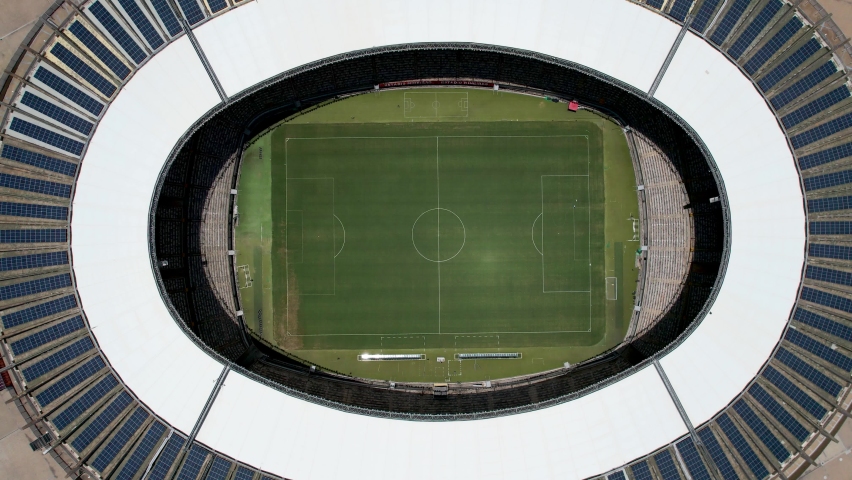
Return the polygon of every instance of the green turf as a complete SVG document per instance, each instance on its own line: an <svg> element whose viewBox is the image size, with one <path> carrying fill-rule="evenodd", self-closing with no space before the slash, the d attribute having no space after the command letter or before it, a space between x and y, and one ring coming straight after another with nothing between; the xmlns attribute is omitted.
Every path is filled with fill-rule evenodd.
<svg viewBox="0 0 852 480"><path fill-rule="evenodd" d="M323 368L357 376L405 381L474 381L530 373L576 362L616 345L623 337L632 307L631 292L636 281L630 216L636 215L635 182L624 136L619 127L587 112L567 113L563 106L527 96L466 89L420 89L364 95L337 102L291 120L256 139L243 158L238 199L240 218L236 233L238 277L247 324L257 338ZM424 361L358 362L355 356L362 353L424 353ZM453 360L457 352L522 352L520 360ZM606 281L618 298L607 300ZM437 356L447 357L447 363L436 363Z"/></svg>

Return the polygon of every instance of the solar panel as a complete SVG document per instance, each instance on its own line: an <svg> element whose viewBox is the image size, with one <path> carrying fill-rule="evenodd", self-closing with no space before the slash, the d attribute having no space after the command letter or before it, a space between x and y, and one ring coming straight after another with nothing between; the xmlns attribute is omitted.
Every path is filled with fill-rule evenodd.
<svg viewBox="0 0 852 480"><path fill-rule="evenodd" d="M35 396L39 404L44 407L82 383L106 366L100 357L94 357L75 369L70 373L40 393Z"/></svg>
<svg viewBox="0 0 852 480"><path fill-rule="evenodd" d="M782 117L782 122L786 128L790 128L819 113L824 111L850 97L850 93L847 86L843 85L823 95L794 111Z"/></svg>
<svg viewBox="0 0 852 480"><path fill-rule="evenodd" d="M732 6L728 10L712 35L710 39L714 44L720 45L723 43L731 31L740 19L748 6L751 0L733 0Z"/></svg>
<svg viewBox="0 0 852 480"><path fill-rule="evenodd" d="M111 97L117 88L112 83L91 67L60 43L57 43L52 47L51 52L54 56L76 73L96 89L102 93L107 97Z"/></svg>
<svg viewBox="0 0 852 480"><path fill-rule="evenodd" d="M80 142L22 119L18 117L14 117L9 127L12 130L77 156L80 156L85 145Z"/></svg>
<svg viewBox="0 0 852 480"><path fill-rule="evenodd" d="M9 145L3 145L2 153L0 151L0 156L12 160L29 165L73 177L76 172L76 165L70 162L57 159L39 153L33 152Z"/></svg>
<svg viewBox="0 0 852 480"><path fill-rule="evenodd" d="M123 391L98 414L92 422L88 424L76 438L71 442L71 446L78 452L85 450L97 436L101 434L121 413L133 400L127 392Z"/></svg>
<svg viewBox="0 0 852 480"><path fill-rule="evenodd" d="M212 13L216 13L226 8L227 8L227 4L225 0L208 0L208 4L212 12ZM655 0L661 4L662 4L662 0Z"/></svg>
<svg viewBox="0 0 852 480"><path fill-rule="evenodd" d="M749 388L749 392L752 396L762 407L797 439L802 443L811 433L804 427L774 398L764 389L759 384L754 384Z"/></svg>
<svg viewBox="0 0 852 480"><path fill-rule="evenodd" d="M71 193L71 185L64 184L2 173L0 173L0 186L29 192L38 193L59 197L69 198Z"/></svg>
<svg viewBox="0 0 852 480"><path fill-rule="evenodd" d="M680 476L671 455L668 450L663 450L654 456L655 461L663 479L664 480L680 480Z"/></svg>
<svg viewBox="0 0 852 480"><path fill-rule="evenodd" d="M815 213L818 212L852 209L852 196L845 196L843 197L836 197L808 200L807 204L809 212Z"/></svg>
<svg viewBox="0 0 852 480"><path fill-rule="evenodd" d="M847 170L811 177L803 179L804 186L806 190L815 190L832 187L845 184L852 183L852 170Z"/></svg>
<svg viewBox="0 0 852 480"><path fill-rule="evenodd" d="M746 28L732 46L728 49L728 53L735 59L739 59L746 50L763 30L782 7L782 2L779 0L770 0Z"/></svg>
<svg viewBox="0 0 852 480"><path fill-rule="evenodd" d="M787 58L769 72L758 82L758 86L765 92L774 86L793 71L798 69L805 61L822 48L819 42L815 39L811 39L799 48Z"/></svg>
<svg viewBox="0 0 852 480"><path fill-rule="evenodd" d="M664 2L663 0L646 0L646 4L654 8L659 10L662 6Z"/></svg>
<svg viewBox="0 0 852 480"><path fill-rule="evenodd" d="M101 473L115 458L118 454L127 444L134 435L140 428L149 415L142 407L138 407L128 420L120 427L118 431L90 465Z"/></svg>
<svg viewBox="0 0 852 480"><path fill-rule="evenodd" d="M831 335L844 340L852 342L852 328L841 323L801 308L797 308L794 314L794 319L804 324L820 330Z"/></svg>
<svg viewBox="0 0 852 480"><path fill-rule="evenodd" d="M705 0L701 5L690 27L701 33L703 33L715 10L721 0Z"/></svg>
<svg viewBox="0 0 852 480"><path fill-rule="evenodd" d="M607 480L627 480L627 479L623 471L617 471L607 476Z"/></svg>
<svg viewBox="0 0 852 480"><path fill-rule="evenodd" d="M177 435L172 435L168 442L167 442L149 475L147 480L164 480L168 472L175 460L180 450L186 441Z"/></svg>
<svg viewBox="0 0 852 480"><path fill-rule="evenodd" d="M782 463L790 456L790 453L778 439L746 403L742 399L734 404L734 409L757 436L760 440L770 451L777 460Z"/></svg>
<svg viewBox="0 0 852 480"><path fill-rule="evenodd" d="M27 229L25 230L0 230L0 243L63 243L67 241L67 231L64 229Z"/></svg>
<svg viewBox="0 0 852 480"><path fill-rule="evenodd" d="M8 202L0 202L0 215L37 218L59 220L66 220L68 211L67 207L63 207L35 204L28 204Z"/></svg>
<svg viewBox="0 0 852 480"><path fill-rule="evenodd" d="M801 297L804 300L819 304L831 308L841 310L852 313L852 303L849 299L818 290L808 287L803 287Z"/></svg>
<svg viewBox="0 0 852 480"><path fill-rule="evenodd" d="M170 6L168 5L167 0L151 0L151 3L171 36L174 36L181 32L182 30L174 13Z"/></svg>
<svg viewBox="0 0 852 480"><path fill-rule="evenodd" d="M83 109L96 116L100 115L104 105L87 94L78 88L47 69L40 66L35 72L34 77Z"/></svg>
<svg viewBox="0 0 852 480"><path fill-rule="evenodd" d="M776 354L775 358L806 380L835 397L839 394L842 388L839 384L786 349L781 347Z"/></svg>
<svg viewBox="0 0 852 480"><path fill-rule="evenodd" d="M668 14L680 22L684 21L688 13L690 8L694 2L694 0L675 0L675 1Z"/></svg>
<svg viewBox="0 0 852 480"><path fill-rule="evenodd" d="M72 422L102 399L119 384L112 374L107 374L104 378L99 381L70 405L53 418L52 422L59 431L63 430Z"/></svg>
<svg viewBox="0 0 852 480"><path fill-rule="evenodd" d="M3 324L6 329L10 328L44 318L76 307L77 303L74 295L69 295L43 303L15 312L1 316Z"/></svg>
<svg viewBox="0 0 852 480"><path fill-rule="evenodd" d="M55 276L8 285L0 287L0 301L36 294L48 291L71 286L70 274L61 274Z"/></svg>
<svg viewBox="0 0 852 480"><path fill-rule="evenodd" d="M635 480L654 480L647 462L643 460L634 464L630 467L633 474Z"/></svg>
<svg viewBox="0 0 852 480"><path fill-rule="evenodd" d="M739 480L739 476L731 464L714 434L710 428L706 428L698 432L699 437L706 448L723 480Z"/></svg>
<svg viewBox="0 0 852 480"><path fill-rule="evenodd" d="M206 480L226 480L231 466L232 462L220 457L216 457L213 461L205 479Z"/></svg>
<svg viewBox="0 0 852 480"><path fill-rule="evenodd" d="M81 316L77 316L61 322L16 341L10 343L11 349L15 355L20 355L76 332L84 328L84 323Z"/></svg>
<svg viewBox="0 0 852 480"><path fill-rule="evenodd" d="M767 366L762 375L765 378L782 392L792 401L797 404L819 421L824 417L827 411L821 404L771 366Z"/></svg>
<svg viewBox="0 0 852 480"><path fill-rule="evenodd" d="M190 25L194 25L201 21L205 18L204 14L201 10L196 0L178 0L178 4L183 12L184 16Z"/></svg>
<svg viewBox="0 0 852 480"><path fill-rule="evenodd" d="M132 480L138 471L139 472L145 460L153 451L165 431L165 427L159 422L154 421L128 458L124 465L113 478L116 480Z"/></svg>
<svg viewBox="0 0 852 480"><path fill-rule="evenodd" d="M48 355L43 359L38 361L26 368L22 369L22 373L27 381L31 381L57 368L94 349L94 345L89 337L85 337L59 349L54 353Z"/></svg>
<svg viewBox="0 0 852 480"><path fill-rule="evenodd" d="M79 21L74 21L68 28L78 39L120 79L124 79L130 74L130 69L107 47Z"/></svg>
<svg viewBox="0 0 852 480"><path fill-rule="evenodd" d="M808 91L838 71L834 62L829 60L821 66L803 77L786 89L779 93L771 99L771 103L776 110L781 108Z"/></svg>
<svg viewBox="0 0 852 480"><path fill-rule="evenodd" d="M748 443L730 419L727 414L723 414L717 419L717 423L728 439L730 443L743 459L746 463L752 473L758 478L763 478L767 476L769 472L757 456Z"/></svg>
<svg viewBox="0 0 852 480"><path fill-rule="evenodd" d="M26 91L21 99L21 104L25 105L68 127L84 135L89 135L94 127L92 123L30 92Z"/></svg>
<svg viewBox="0 0 852 480"><path fill-rule="evenodd" d="M845 272L822 267L809 265L806 272L806 278L842 285L852 286L852 274Z"/></svg>
<svg viewBox="0 0 852 480"><path fill-rule="evenodd" d="M45 267L69 264L67 252L61 251L55 252L35 254L21 256L0 258L0 271L11 271Z"/></svg>
<svg viewBox="0 0 852 480"><path fill-rule="evenodd" d="M693 442L692 438L687 437L677 444L676 447L689 473L693 480L713 480L703 462L698 451Z"/></svg>
<svg viewBox="0 0 852 480"><path fill-rule="evenodd" d="M209 453L210 452L197 444L193 444L177 477L177 480L193 480L197 477L206 458Z"/></svg>
<svg viewBox="0 0 852 480"><path fill-rule="evenodd" d="M791 138L791 142L795 148L799 148L830 136L846 129L852 127L852 113L848 113L839 117L817 126Z"/></svg>
<svg viewBox="0 0 852 480"><path fill-rule="evenodd" d="M139 30L145 38L149 45L153 50L157 50L164 42L161 36L154 27L139 7L135 0L117 0L128 15L130 19Z"/></svg>
<svg viewBox="0 0 852 480"><path fill-rule="evenodd" d="M852 228L852 222L830 221L826 222L809 222L809 232L813 235L848 235ZM850 259L852 256L852 250L848 247L839 247L842 249L836 252L834 248L838 246L830 245L810 244L809 249L809 256L817 257L838 258Z"/></svg>
<svg viewBox="0 0 852 480"><path fill-rule="evenodd" d="M751 76L759 69L773 56L802 28L803 24L801 20L797 17L793 17L760 48L744 66L744 68Z"/></svg>
<svg viewBox="0 0 852 480"><path fill-rule="evenodd" d="M247 468L242 466L238 466L234 474L233 480L253 480L255 472Z"/></svg>
<svg viewBox="0 0 852 480"><path fill-rule="evenodd" d="M838 351L833 349L794 329L789 329L785 335L785 339L791 343L834 365L848 372L852 369L852 359Z"/></svg>
<svg viewBox="0 0 852 480"><path fill-rule="evenodd" d="M127 32L106 9L98 0L89 6L89 11L91 12L131 58L137 64L141 63L147 56L135 41L130 36Z"/></svg>

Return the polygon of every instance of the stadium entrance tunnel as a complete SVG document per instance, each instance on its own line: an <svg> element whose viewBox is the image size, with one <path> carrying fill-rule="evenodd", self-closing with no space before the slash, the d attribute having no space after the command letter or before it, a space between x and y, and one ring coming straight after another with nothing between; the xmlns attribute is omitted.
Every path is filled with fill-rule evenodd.
<svg viewBox="0 0 852 480"><path fill-rule="evenodd" d="M633 87L580 65L527 51L485 45L441 43L381 47L333 57L285 72L237 95L206 114L178 142L161 173L150 210L150 253L160 291L176 322L206 352L256 380L300 398L343 410L379 416L429 420L481 418L522 412L561 403L607 386L678 346L706 316L724 276L730 243L730 222L724 186L709 151L690 126L662 104ZM693 224L691 261L678 294L650 326L628 333L628 338L614 349L584 362L535 375L485 384L450 384L446 395L436 395L432 384L403 384L354 378L318 369L256 339L247 333L237 290L243 280L234 259L235 192L242 150L250 139L284 119L350 95L384 86L402 86L426 79L469 86L499 85L499 88L566 100L577 100L647 138L670 160L684 187L689 203L673 207L688 209Z"/></svg>

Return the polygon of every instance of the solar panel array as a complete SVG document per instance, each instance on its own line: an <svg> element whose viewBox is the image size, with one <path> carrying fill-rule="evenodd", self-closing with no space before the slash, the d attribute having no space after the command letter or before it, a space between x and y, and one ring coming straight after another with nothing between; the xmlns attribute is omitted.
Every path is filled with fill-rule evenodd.
<svg viewBox="0 0 852 480"><path fill-rule="evenodd" d="M164 480L176 458L181 448L184 444L185 440L177 435L173 434L166 444L159 456L156 463L152 469L148 477L149 480Z"/></svg>
<svg viewBox="0 0 852 480"><path fill-rule="evenodd" d="M696 447L691 437L687 437L675 445L689 473L693 480L713 480L704 464Z"/></svg>
<svg viewBox="0 0 852 480"><path fill-rule="evenodd" d="M233 480L253 480L255 472L247 468L242 466L238 466L234 473Z"/></svg>
<svg viewBox="0 0 852 480"><path fill-rule="evenodd" d="M11 271L54 266L68 264L68 256L66 251L33 254L14 257L6 257L0 258L0 271Z"/></svg>
<svg viewBox="0 0 852 480"><path fill-rule="evenodd" d="M761 79L757 82L759 87L765 92L776 85L791 73L799 68L804 64L806 60L812 56L822 48L820 43L816 39L811 39L800 47L782 62L771 70Z"/></svg>
<svg viewBox="0 0 852 480"><path fill-rule="evenodd" d="M74 130L85 135L89 135L94 127L92 123L72 113L67 110L52 103L26 90L21 99L21 103Z"/></svg>
<svg viewBox="0 0 852 480"><path fill-rule="evenodd" d="M806 278L842 285L852 286L852 273L817 266L809 265L806 271Z"/></svg>
<svg viewBox="0 0 852 480"><path fill-rule="evenodd" d="M74 177L76 171L76 164L61 160L39 153L29 151L11 145L5 144L0 152L0 156L8 159L61 174Z"/></svg>
<svg viewBox="0 0 852 480"><path fill-rule="evenodd" d="M742 399L734 404L733 408L748 426L779 462L783 463L791 454L751 408Z"/></svg>
<svg viewBox="0 0 852 480"><path fill-rule="evenodd" d="M128 15L133 23L141 33L149 45L154 50L156 50L165 43L161 36L157 31L148 18L142 11L135 0L118 0L118 2Z"/></svg>
<svg viewBox="0 0 852 480"><path fill-rule="evenodd" d="M166 429L164 425L155 421L151 425L138 444L130 455L125 463L114 477L117 480L132 480L142 467L145 460L154 450Z"/></svg>
<svg viewBox="0 0 852 480"><path fill-rule="evenodd" d="M777 351L775 358L801 377L802 378L835 397L839 394L842 388L838 383L783 347Z"/></svg>
<svg viewBox="0 0 852 480"><path fill-rule="evenodd" d="M32 381L53 370L60 367L86 353L94 349L94 345L89 337L85 337L59 349L54 353L52 353L45 358L41 359L21 370L23 377L28 381Z"/></svg>
<svg viewBox="0 0 852 480"><path fill-rule="evenodd" d="M33 280L13 284L0 287L0 301L32 295L71 286L70 274L61 274L54 276Z"/></svg>
<svg viewBox="0 0 852 480"><path fill-rule="evenodd" d="M683 22L688 14L689 10L694 2L693 0L675 0L668 14L680 22Z"/></svg>
<svg viewBox="0 0 852 480"><path fill-rule="evenodd" d="M103 26L137 65L143 61L148 57L145 53L113 16L98 0L90 5L89 10L93 15Z"/></svg>
<svg viewBox="0 0 852 480"><path fill-rule="evenodd" d="M749 388L749 392L756 401L774 418L798 440L802 443L811 433L769 393L758 384L754 384Z"/></svg>
<svg viewBox="0 0 852 480"><path fill-rule="evenodd" d="M178 3L187 21L190 25L194 25L205 19L205 16L198 4L196 0L178 0Z"/></svg>
<svg viewBox="0 0 852 480"><path fill-rule="evenodd" d="M65 198L69 198L71 193L71 185L36 179L14 175L0 173L0 187L2 187Z"/></svg>
<svg viewBox="0 0 852 480"><path fill-rule="evenodd" d="M801 297L804 300L819 304L831 308L846 311L844 312L852 313L852 300L809 287L803 287Z"/></svg>
<svg viewBox="0 0 852 480"><path fill-rule="evenodd" d="M15 355L20 355L67 336L78 331L82 330L85 326L81 316L77 316L61 322L16 341L10 343L11 349Z"/></svg>
<svg viewBox="0 0 852 480"><path fill-rule="evenodd" d="M800 157L799 162L800 168L807 169L852 156L852 143L845 143L822 151Z"/></svg>
<svg viewBox="0 0 852 480"><path fill-rule="evenodd" d="M669 451L667 450L662 450L653 457L663 480L680 480L680 475Z"/></svg>
<svg viewBox="0 0 852 480"><path fill-rule="evenodd" d="M210 452L197 444L193 444L187 455L184 463L177 477L177 480L194 480L199 474L204 462Z"/></svg>
<svg viewBox="0 0 852 480"><path fill-rule="evenodd" d="M106 366L101 358L96 356L73 370L58 381L36 395L36 398L41 406L45 406L67 393L85 381Z"/></svg>
<svg viewBox="0 0 852 480"><path fill-rule="evenodd" d="M846 196L842 197L836 197L808 200L807 202L808 210L813 213L829 211L844 210L852 208L852 196Z"/></svg>
<svg viewBox="0 0 852 480"><path fill-rule="evenodd" d="M809 244L809 255L813 257L838 259L843 260L852 260L852 247L849 247L841 245L815 244ZM830 228L834 228L834 226L830 226Z"/></svg>
<svg viewBox="0 0 852 480"><path fill-rule="evenodd" d="M108 425L117 419L120 414L133 402L132 397L126 392L122 392L113 400L95 417L93 421L86 426L70 443L73 448L79 452L83 452L97 436L104 432Z"/></svg>
<svg viewBox="0 0 852 480"><path fill-rule="evenodd" d="M110 464L140 428L150 415L142 408L142 407L138 407L127 421L118 430L118 431L99 454L90 464L92 467L101 472Z"/></svg>
<svg viewBox="0 0 852 480"><path fill-rule="evenodd" d="M180 33L182 29L173 11L166 0L151 0L151 3L167 30L170 36L174 36Z"/></svg>
<svg viewBox="0 0 852 480"><path fill-rule="evenodd" d="M84 147L83 143L45 128L24 120L18 117L14 117L11 122L9 128L14 131L77 156L81 155Z"/></svg>
<svg viewBox="0 0 852 480"><path fill-rule="evenodd" d="M770 0L753 19L740 36L728 50L728 52L734 59L739 59L748 47L766 27L781 8L783 4L780 0Z"/></svg>
<svg viewBox="0 0 852 480"><path fill-rule="evenodd" d="M99 116L104 107L104 105L89 95L44 67L40 66L35 72L34 77L49 87L69 100L95 116Z"/></svg>
<svg viewBox="0 0 852 480"><path fill-rule="evenodd" d="M771 366L767 366L762 375L766 379L783 393L791 400L797 404L819 421L827 414L827 409L791 381L777 370Z"/></svg>
<svg viewBox="0 0 852 480"><path fill-rule="evenodd" d="M771 103L776 110L781 108L824 81L837 72L837 68L833 61L829 60L822 65L788 87L780 92L771 99Z"/></svg>
<svg viewBox="0 0 852 480"><path fill-rule="evenodd" d="M63 44L57 42L51 50L51 52L54 56L87 82L94 88L107 97L111 97L115 93L116 87L112 83L72 52L66 48Z"/></svg>
<svg viewBox="0 0 852 480"><path fill-rule="evenodd" d="M815 142L829 137L837 133L852 127L852 113L848 113L828 121L802 133L794 136L790 139L793 146L797 149Z"/></svg>
<svg viewBox="0 0 852 480"><path fill-rule="evenodd" d="M112 374L108 374L98 381L82 395L52 419L52 422L59 431L63 430L85 412L91 408L117 386L118 382Z"/></svg>
<svg viewBox="0 0 852 480"><path fill-rule="evenodd" d="M0 230L0 243L63 243L67 241L67 231L64 229L25 229L23 230Z"/></svg>
<svg viewBox="0 0 852 480"><path fill-rule="evenodd" d="M852 342L852 328L846 325L802 308L797 308L794 314L794 319L804 324L822 331L836 337L847 341Z"/></svg>
<svg viewBox="0 0 852 480"><path fill-rule="evenodd" d="M699 32L703 33L712 17L712 16L719 4L723 0L705 0L701 5L693 21L690 26L692 28Z"/></svg>
<svg viewBox="0 0 852 480"><path fill-rule="evenodd" d="M763 478L769 474L768 471L744 437L731 420L726 413L717 418L717 423L727 438L730 443L745 462L750 471L758 478Z"/></svg>
<svg viewBox="0 0 852 480"><path fill-rule="evenodd" d="M232 464L230 461L220 457L216 457L211 464L211 466L207 473L205 480L226 480Z"/></svg>
<svg viewBox="0 0 852 480"><path fill-rule="evenodd" d="M785 335L785 340L798 347L834 365L847 372L852 371L852 358L794 329L789 329Z"/></svg>
<svg viewBox="0 0 852 480"><path fill-rule="evenodd" d="M730 7L722 18L712 35L711 34L710 40L717 45L721 45L729 35L731 31L743 15L751 0L733 0Z"/></svg>
<svg viewBox="0 0 852 480"><path fill-rule="evenodd" d="M15 312L3 315L2 320L3 326L7 329L44 318L76 307L77 304L75 295L68 295L57 299L52 300Z"/></svg>
<svg viewBox="0 0 852 480"><path fill-rule="evenodd" d="M727 457L713 432L710 428L705 428L697 432L699 437L710 455L717 470L721 475L723 480L738 480L739 476Z"/></svg>
<svg viewBox="0 0 852 480"><path fill-rule="evenodd" d="M753 74L759 69L773 56L803 27L802 21L797 17L793 17L777 32L745 63L743 67L749 74Z"/></svg>
<svg viewBox="0 0 852 480"><path fill-rule="evenodd" d="M852 170L844 170L823 175L805 178L803 180L804 186L806 190L815 190L833 187L850 183L852 183Z"/></svg>
<svg viewBox="0 0 852 480"><path fill-rule="evenodd" d="M79 21L74 21L68 28L98 59L120 79L126 79L130 72L130 69L86 27Z"/></svg>
<svg viewBox="0 0 852 480"><path fill-rule="evenodd" d="M228 6L226 0L208 0L207 2L213 14L223 10ZM662 0L655 0L658 1L662 4Z"/></svg>
<svg viewBox="0 0 852 480"><path fill-rule="evenodd" d="M819 97L789 114L782 117L782 122L786 128L790 128L824 111L850 97L850 93L847 87L843 85Z"/></svg>

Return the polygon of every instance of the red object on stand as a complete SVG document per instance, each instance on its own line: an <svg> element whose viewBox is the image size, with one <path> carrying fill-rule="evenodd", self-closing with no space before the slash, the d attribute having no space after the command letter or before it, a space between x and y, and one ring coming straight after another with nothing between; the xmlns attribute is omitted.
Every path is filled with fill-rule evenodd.
<svg viewBox="0 0 852 480"><path fill-rule="evenodd" d="M575 100L573 100L569 102L568 106L568 110L574 112L576 112L577 111L579 107L579 103Z"/></svg>

